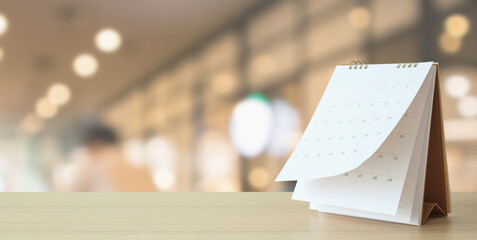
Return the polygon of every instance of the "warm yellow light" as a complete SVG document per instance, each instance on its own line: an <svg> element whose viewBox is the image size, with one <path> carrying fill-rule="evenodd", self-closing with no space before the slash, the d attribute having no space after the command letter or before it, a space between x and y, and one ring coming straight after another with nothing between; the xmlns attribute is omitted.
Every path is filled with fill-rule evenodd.
<svg viewBox="0 0 477 240"><path fill-rule="evenodd" d="M254 167L250 172L248 176L248 181L253 188L258 189L262 189L266 187L270 182L270 175L267 169L266 169L262 167Z"/></svg>
<svg viewBox="0 0 477 240"><path fill-rule="evenodd" d="M56 115L56 114L58 110L57 106L52 103L46 98L41 98L36 104L36 113L41 117L47 119L51 118Z"/></svg>
<svg viewBox="0 0 477 240"><path fill-rule="evenodd" d="M212 82L212 89L217 93L221 95L226 95L232 93L236 88L238 83L237 82L236 78L230 74L225 73L221 73L213 77Z"/></svg>
<svg viewBox="0 0 477 240"><path fill-rule="evenodd" d="M5 15L4 16L1 12L0 15L0 36L4 35L7 31L9 26L8 20Z"/></svg>
<svg viewBox="0 0 477 240"><path fill-rule="evenodd" d="M22 129L23 130L28 133L33 134L39 131L43 127L43 123L42 119L36 114L32 113L28 115L27 115L24 120L23 120L21 125Z"/></svg>
<svg viewBox="0 0 477 240"><path fill-rule="evenodd" d="M5 54L3 48L0 47L0 62L2 62L4 58Z"/></svg>
<svg viewBox="0 0 477 240"><path fill-rule="evenodd" d="M468 32L470 28L470 22L466 16L459 14L455 14L446 18L444 25L445 31L451 36L456 38L460 38L466 35Z"/></svg>
<svg viewBox="0 0 477 240"><path fill-rule="evenodd" d="M368 9L364 7L355 7L349 12L348 17L348 18L350 22L354 27L362 29L368 27L370 23L371 17L370 13Z"/></svg>
<svg viewBox="0 0 477 240"><path fill-rule="evenodd" d="M451 54L458 52L461 49L462 43L460 38L457 38L453 37L446 33L442 33L440 37L439 42L441 49L445 52Z"/></svg>
<svg viewBox="0 0 477 240"><path fill-rule="evenodd" d="M275 71L276 67L276 63L275 58L267 54L261 54L254 59L253 66L255 71L263 75L268 75Z"/></svg>
<svg viewBox="0 0 477 240"><path fill-rule="evenodd" d="M120 34L115 30L111 28L107 28L99 31L96 35L95 39L95 43L98 49L103 52L113 52L120 48L122 42Z"/></svg>
<svg viewBox="0 0 477 240"><path fill-rule="evenodd" d="M169 190L174 186L175 182L175 175L173 171L170 169L164 168L158 170L154 172L154 178L153 176L154 183L159 190Z"/></svg>
<svg viewBox="0 0 477 240"><path fill-rule="evenodd" d="M98 68L98 63L95 57L89 54L85 53L78 55L74 60L73 65L73 69L76 74L81 77L87 78L92 76L97 72Z"/></svg>
<svg viewBox="0 0 477 240"><path fill-rule="evenodd" d="M71 92L68 86L62 83L56 83L49 88L47 97L50 102L58 106L64 105L65 104L70 100L71 96Z"/></svg>

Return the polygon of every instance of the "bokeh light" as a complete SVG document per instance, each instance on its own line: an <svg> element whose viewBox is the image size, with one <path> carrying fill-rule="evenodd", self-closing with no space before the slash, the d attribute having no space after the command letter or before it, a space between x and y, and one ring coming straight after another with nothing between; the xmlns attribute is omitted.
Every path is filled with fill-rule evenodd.
<svg viewBox="0 0 477 240"><path fill-rule="evenodd" d="M272 101L271 105L273 113L273 125L272 136L269 143L267 147L267 151L269 155L279 158L284 156L288 154L294 148L298 141L301 135L300 126L300 119L298 111L292 107L289 103L282 99L278 99Z"/></svg>
<svg viewBox="0 0 477 240"><path fill-rule="evenodd" d="M471 87L471 83L469 79L466 76L457 74L459 75L453 75L448 77L445 82L445 89L448 95L454 98L460 98L466 96L469 92Z"/></svg>
<svg viewBox="0 0 477 240"><path fill-rule="evenodd" d="M368 9L364 7L356 7L352 9L351 9L348 15L348 18L352 26L353 26L360 29L368 27L371 21L371 15Z"/></svg>
<svg viewBox="0 0 477 240"><path fill-rule="evenodd" d="M47 119L54 117L57 114L58 108L57 106L48 100L48 98L41 98L36 104L35 109L37 114L41 117Z"/></svg>
<svg viewBox="0 0 477 240"><path fill-rule="evenodd" d="M469 31L470 27L470 22L467 17L461 14L455 14L446 18L444 25L445 31L451 36L457 38L461 38L465 36Z"/></svg>
<svg viewBox="0 0 477 240"><path fill-rule="evenodd" d="M336 65L367 58L372 64L391 63L403 58L439 62L443 126L449 158L451 191L477 191L477 119L477 58L475 52L477 9L472 1L439 0L433 1L359 1L342 3L307 1L272 1L262 4L251 1L235 1L233 5L213 2L193 13L184 15L180 1L170 1L167 8L151 8L161 3L132 4L125 1L114 2L114 8L109 8L101 2L75 1L73 5L56 1L45 3L32 16L32 9L18 1L10 1L0 8L0 94L4 98L0 105L0 151L7 159L0 159L0 192L2 188L1 161L8 161L8 172L4 175L7 191L234 191L287 191L293 189L293 183L273 181L295 147L321 99ZM54 179L54 171L64 165L61 177ZM57 182L67 186L59 189Z"/></svg>
<svg viewBox="0 0 477 240"><path fill-rule="evenodd" d="M122 151L125 158L128 163L135 167L139 167L144 166L146 162L145 159L145 147L143 143L140 139L129 139L123 144Z"/></svg>
<svg viewBox="0 0 477 240"><path fill-rule="evenodd" d="M7 18L4 14L0 13L0 37L4 35L7 31L9 27L9 23Z"/></svg>
<svg viewBox="0 0 477 240"><path fill-rule="evenodd" d="M200 167L201 173L205 178L212 178L233 175L233 172L237 169L239 157L237 152L226 135L216 131L209 130L204 133L199 140L198 151L198 158L200 163Z"/></svg>
<svg viewBox="0 0 477 240"><path fill-rule="evenodd" d="M226 73L222 73L215 75L212 79L212 90L220 95L227 95L231 93L237 88L238 84L238 82L236 78L230 74Z"/></svg>
<svg viewBox="0 0 477 240"><path fill-rule="evenodd" d="M21 124L22 130L30 134L34 134L41 130L41 129L43 126L43 121L37 114L33 113L29 114L28 114L23 120Z"/></svg>
<svg viewBox="0 0 477 240"><path fill-rule="evenodd" d="M232 141L235 146L242 155L246 157L254 157L260 154L265 148L270 138L273 120L273 114L269 103L265 96L258 94L253 94L236 105L233 112L230 125L230 133Z"/></svg>
<svg viewBox="0 0 477 240"><path fill-rule="evenodd" d="M254 71L258 73L263 76L267 76L274 72L276 69L276 62L275 58L268 54L263 53L259 55L254 59L253 64Z"/></svg>
<svg viewBox="0 0 477 240"><path fill-rule="evenodd" d="M177 153L175 148L171 142L165 138L156 136L148 140L146 144L146 153L148 164L151 169L158 169L166 167L170 168L174 166L177 159Z"/></svg>
<svg viewBox="0 0 477 240"><path fill-rule="evenodd" d="M248 177L248 181L251 186L255 189L262 189L266 187L270 184L271 180L271 177L269 172L267 168L261 167L255 167L249 172Z"/></svg>
<svg viewBox="0 0 477 240"><path fill-rule="evenodd" d="M95 43L97 47L100 51L108 53L113 52L119 49L122 43L121 34L120 36L119 32L114 29L110 28L106 28L101 30L96 34L95 41Z"/></svg>
<svg viewBox="0 0 477 240"><path fill-rule="evenodd" d="M96 59L93 55L84 53L79 55L74 59L73 64L73 69L76 74L81 77L86 78L93 76L97 71L98 69L98 63Z"/></svg>
<svg viewBox="0 0 477 240"><path fill-rule="evenodd" d="M70 100L71 96L71 92L68 86L62 83L56 83L49 87L47 98L50 102L58 106L61 106L65 104Z"/></svg>
<svg viewBox="0 0 477 240"><path fill-rule="evenodd" d="M449 54L453 54L457 52L461 49L462 43L461 39L452 36L447 33L442 33L439 39L439 44L442 51Z"/></svg>
<svg viewBox="0 0 477 240"><path fill-rule="evenodd" d="M161 168L161 169L156 170L153 175L153 180L155 185L158 189L159 190L166 191L171 189L174 185L176 181L176 178L174 172L170 169L165 168Z"/></svg>
<svg viewBox="0 0 477 240"><path fill-rule="evenodd" d="M459 100L457 105L457 109L460 114L465 117L469 118L477 116L477 97L472 95L470 95L465 97L464 97Z"/></svg>

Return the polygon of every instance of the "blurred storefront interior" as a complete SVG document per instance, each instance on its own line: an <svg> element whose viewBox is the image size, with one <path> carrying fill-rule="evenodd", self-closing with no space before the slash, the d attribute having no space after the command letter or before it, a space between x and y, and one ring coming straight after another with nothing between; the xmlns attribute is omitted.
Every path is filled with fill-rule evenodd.
<svg viewBox="0 0 477 240"><path fill-rule="evenodd" d="M273 182L275 178L301 135L316 107L336 64L346 64L354 60L366 60L372 63L391 63L406 60L439 62L451 191L477 191L477 45L477 2L468 0L368 0L234 1L202 0L162 1L142 0L138 1L46 0L41 2L0 0L0 168L0 191L285 191L293 189L293 183Z"/></svg>

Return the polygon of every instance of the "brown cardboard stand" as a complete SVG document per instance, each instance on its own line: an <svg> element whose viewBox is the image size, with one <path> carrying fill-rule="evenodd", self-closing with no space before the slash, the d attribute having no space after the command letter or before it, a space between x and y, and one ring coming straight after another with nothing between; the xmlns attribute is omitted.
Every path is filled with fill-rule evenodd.
<svg viewBox="0 0 477 240"><path fill-rule="evenodd" d="M422 224L424 224L430 215L446 216L451 211L450 202L450 197L448 176L445 146L441 101L440 92L438 64L434 63L437 68L436 73L436 78L432 108L431 124L430 131L425 182L424 193L424 198L422 212Z"/></svg>

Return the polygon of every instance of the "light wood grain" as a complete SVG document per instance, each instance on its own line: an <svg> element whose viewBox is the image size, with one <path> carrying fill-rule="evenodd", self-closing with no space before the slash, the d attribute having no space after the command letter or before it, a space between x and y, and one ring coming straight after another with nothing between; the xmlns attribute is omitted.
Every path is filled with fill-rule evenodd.
<svg viewBox="0 0 477 240"><path fill-rule="evenodd" d="M51 240L100 239L104 240L139 239L321 239L411 239L475 239L477 235L477 193L453 193L453 212L449 217L430 218L424 226L419 227L320 213L308 209L308 205L302 202L291 200L291 193L2 193L0 199L0 239L46 239Z"/></svg>

